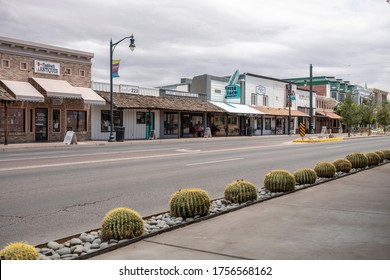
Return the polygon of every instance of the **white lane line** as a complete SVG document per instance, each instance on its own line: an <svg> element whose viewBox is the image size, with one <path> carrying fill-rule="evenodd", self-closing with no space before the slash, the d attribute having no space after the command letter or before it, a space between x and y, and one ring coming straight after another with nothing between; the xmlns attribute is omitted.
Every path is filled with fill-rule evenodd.
<svg viewBox="0 0 390 280"><path fill-rule="evenodd" d="M208 164L218 163L225 162L240 160L242 160L245 158L234 158L230 159L218 160L214 161L202 162L187 164L185 165L188 166L192 166Z"/></svg>

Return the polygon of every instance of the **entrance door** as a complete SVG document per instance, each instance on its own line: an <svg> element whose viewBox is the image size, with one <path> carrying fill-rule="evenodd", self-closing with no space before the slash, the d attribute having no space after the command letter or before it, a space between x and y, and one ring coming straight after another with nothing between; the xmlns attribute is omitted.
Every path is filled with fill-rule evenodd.
<svg viewBox="0 0 390 280"><path fill-rule="evenodd" d="M154 130L154 112L147 112L146 115L146 139L149 139L150 137L150 131Z"/></svg>
<svg viewBox="0 0 390 280"><path fill-rule="evenodd" d="M48 109L44 108L36 108L35 111L35 140L38 141L47 141L48 139L48 123L47 121Z"/></svg>

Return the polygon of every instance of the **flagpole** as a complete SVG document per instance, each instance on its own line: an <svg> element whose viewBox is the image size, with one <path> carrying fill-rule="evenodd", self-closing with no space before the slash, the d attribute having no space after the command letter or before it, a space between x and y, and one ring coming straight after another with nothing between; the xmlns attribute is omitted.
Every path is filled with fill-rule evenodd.
<svg viewBox="0 0 390 280"><path fill-rule="evenodd" d="M114 124L113 119L113 68L112 70L113 64L113 53L115 49L116 46L121 42L126 39L130 39L130 43L129 47L132 52L135 48L135 43L134 45L135 40L133 34L130 36L128 36L122 39L115 43L112 42L112 37L110 40L110 135L108 141L109 142L114 142L115 138L113 134L113 128Z"/></svg>

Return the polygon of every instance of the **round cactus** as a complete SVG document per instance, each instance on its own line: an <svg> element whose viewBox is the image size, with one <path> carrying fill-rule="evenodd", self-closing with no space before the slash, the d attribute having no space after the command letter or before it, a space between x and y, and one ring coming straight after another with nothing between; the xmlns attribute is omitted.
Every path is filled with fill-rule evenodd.
<svg viewBox="0 0 390 280"><path fill-rule="evenodd" d="M346 159L342 158L338 159L336 159L333 163L336 168L336 172L350 173L349 172L351 171L352 167L352 165L350 161Z"/></svg>
<svg viewBox="0 0 390 280"><path fill-rule="evenodd" d="M182 189L178 191L173 194L170 200L170 211L172 216L185 218L194 217L198 215L201 216L205 216L209 214L211 203L210 198L207 192L199 188L191 188L189 189Z"/></svg>
<svg viewBox="0 0 390 280"><path fill-rule="evenodd" d="M253 201L257 199L257 193L256 188L252 183L245 181L241 179L242 180L237 180L233 182L226 186L224 193L224 195L225 199L230 201L234 203L241 203L249 201Z"/></svg>
<svg viewBox="0 0 390 280"><path fill-rule="evenodd" d="M0 258L6 260L39 260L39 255L35 247L23 242L19 243L12 243L7 246L2 250L0 252Z"/></svg>
<svg viewBox="0 0 390 280"><path fill-rule="evenodd" d="M128 239L140 236L144 233L144 222L141 216L135 211L129 208L115 208L107 213L103 219L101 223L101 237L103 241L111 239L118 239L116 240L124 239Z"/></svg>
<svg viewBox="0 0 390 280"><path fill-rule="evenodd" d="M336 172L336 168L333 163L329 162L319 162L314 168L315 171L318 176L318 177L327 178L333 178Z"/></svg>
<svg viewBox="0 0 390 280"><path fill-rule="evenodd" d="M362 153L358 152L353 152L355 153L348 154L346 157L346 159L350 161L352 165L352 168L363 168L367 167L368 163L368 160L366 156Z"/></svg>
<svg viewBox="0 0 390 280"><path fill-rule="evenodd" d="M375 153L379 155L380 159L380 163L381 163L385 160L385 156L383 152L381 151L376 151Z"/></svg>
<svg viewBox="0 0 390 280"><path fill-rule="evenodd" d="M315 183L317 179L317 175L315 171L313 169L309 168L303 168L295 171L294 176L297 184L303 185L306 184L313 184Z"/></svg>
<svg viewBox="0 0 390 280"><path fill-rule="evenodd" d="M368 162L368 166L372 166L379 165L379 164L381 161L380 156L374 152L369 152L365 153L366 158L367 156Z"/></svg>
<svg viewBox="0 0 390 280"><path fill-rule="evenodd" d="M264 181L264 185L266 189L272 192L286 192L294 190L295 188L296 183L294 175L289 172L290 171L282 170L272 170L272 171L266 174Z"/></svg>
<svg viewBox="0 0 390 280"><path fill-rule="evenodd" d="M390 150L381 150L382 153L383 151L385 158L385 159L390 160Z"/></svg>

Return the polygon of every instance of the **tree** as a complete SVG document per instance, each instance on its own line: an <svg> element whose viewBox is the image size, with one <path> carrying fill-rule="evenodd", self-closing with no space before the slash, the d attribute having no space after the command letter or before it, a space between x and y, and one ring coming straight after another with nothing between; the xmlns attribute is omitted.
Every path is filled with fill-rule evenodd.
<svg viewBox="0 0 390 280"><path fill-rule="evenodd" d="M376 118L377 105L375 104L377 103L372 93L369 97L364 99L362 103L362 104L359 105L359 109L361 117L361 121L360 124L364 127L368 126L369 130L368 135L372 134L371 133L371 124L375 124Z"/></svg>
<svg viewBox="0 0 390 280"><path fill-rule="evenodd" d="M378 111L377 116L377 122L384 127L384 132L386 132L386 127L390 125L390 103L387 102L381 106L383 107Z"/></svg>
<svg viewBox="0 0 390 280"><path fill-rule="evenodd" d="M354 98L352 94L351 93L347 93L345 100L337 107L336 111L342 118L341 122L347 126L348 133L348 137L350 137L350 135L352 127L358 125L361 121L361 115L359 111L359 106L354 102Z"/></svg>

